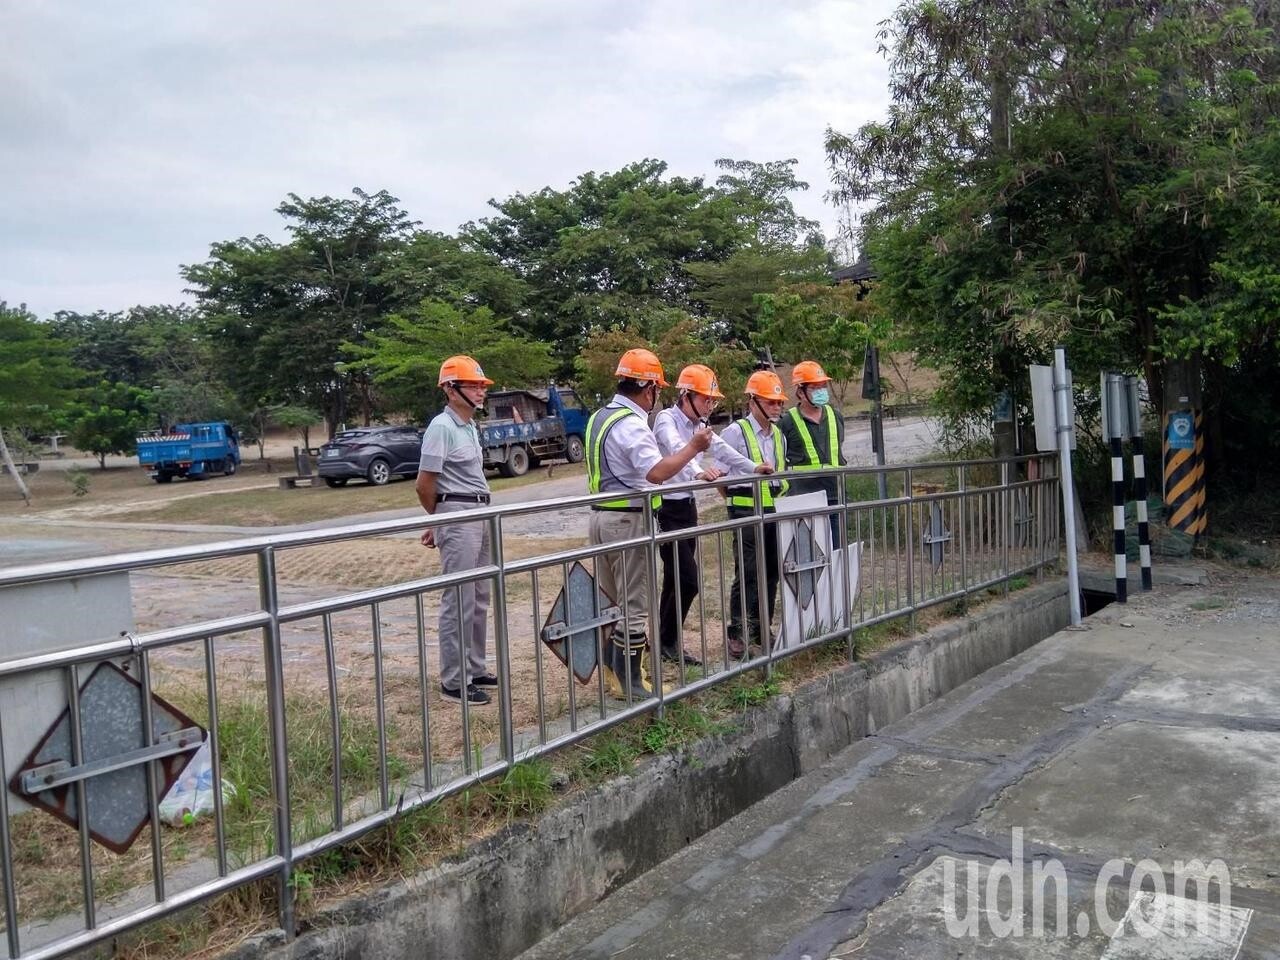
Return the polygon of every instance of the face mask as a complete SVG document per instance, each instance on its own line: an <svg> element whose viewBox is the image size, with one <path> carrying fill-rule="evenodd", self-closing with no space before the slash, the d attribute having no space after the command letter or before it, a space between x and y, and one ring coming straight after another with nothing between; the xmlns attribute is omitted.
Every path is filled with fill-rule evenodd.
<svg viewBox="0 0 1280 960"><path fill-rule="evenodd" d="M814 405L819 407L828 405L830 401L830 393L828 388L824 387L812 389L809 393L810 400Z"/></svg>

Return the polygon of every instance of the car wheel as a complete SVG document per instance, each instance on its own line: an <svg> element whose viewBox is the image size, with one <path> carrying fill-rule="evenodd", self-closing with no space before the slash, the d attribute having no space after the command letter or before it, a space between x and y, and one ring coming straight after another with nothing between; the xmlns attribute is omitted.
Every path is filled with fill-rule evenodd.
<svg viewBox="0 0 1280 960"><path fill-rule="evenodd" d="M373 460L370 464L367 470L367 478L370 483L376 485L386 485L390 480L392 475L389 463L384 459L379 458Z"/></svg>
<svg viewBox="0 0 1280 960"><path fill-rule="evenodd" d="M585 447L582 438L576 435L573 435L567 438L565 456L568 463L577 463L582 462L585 458Z"/></svg>
<svg viewBox="0 0 1280 960"><path fill-rule="evenodd" d="M160 473L153 478L157 484L166 484L172 482L173 476L169 474Z"/></svg>
<svg viewBox="0 0 1280 960"><path fill-rule="evenodd" d="M522 476L528 472L530 465L530 459L528 451L523 446L513 446L509 452L507 461L508 475L514 477Z"/></svg>
<svg viewBox="0 0 1280 960"><path fill-rule="evenodd" d="M344 487L347 482L347 478L341 478L325 477L324 481L327 486L331 488L337 488Z"/></svg>
<svg viewBox="0 0 1280 960"><path fill-rule="evenodd" d="M237 472L238 466L236 462L233 458L227 457L224 462L223 474L227 476L232 476Z"/></svg>

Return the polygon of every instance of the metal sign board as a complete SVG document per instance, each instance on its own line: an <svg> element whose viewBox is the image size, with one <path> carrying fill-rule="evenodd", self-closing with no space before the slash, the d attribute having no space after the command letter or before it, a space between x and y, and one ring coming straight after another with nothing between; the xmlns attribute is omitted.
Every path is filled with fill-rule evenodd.
<svg viewBox="0 0 1280 960"><path fill-rule="evenodd" d="M996 394L993 407L993 421L997 423L1004 423L1013 422L1014 416L1013 395L1007 391L1002 391Z"/></svg>
<svg viewBox="0 0 1280 960"><path fill-rule="evenodd" d="M1169 416L1167 435L1167 447L1172 450L1187 449L1194 449L1195 445L1194 430L1194 419L1191 411L1184 410L1171 412Z"/></svg>
<svg viewBox="0 0 1280 960"><path fill-rule="evenodd" d="M561 662L570 667L575 677L584 685L589 681L597 665L599 652L597 640L598 631L623 621L622 611L606 593L598 587L592 575L581 562L575 562L569 570L567 581L558 593L541 631L542 640Z"/></svg>
<svg viewBox="0 0 1280 960"><path fill-rule="evenodd" d="M1130 438L1137 438L1142 436L1142 423L1139 384L1138 377L1130 375L1124 378L1124 391L1127 413L1127 422Z"/></svg>
<svg viewBox="0 0 1280 960"><path fill-rule="evenodd" d="M868 344L864 352L864 363L861 396L864 399L874 400L878 399L878 360L876 348Z"/></svg>
<svg viewBox="0 0 1280 960"><path fill-rule="evenodd" d="M817 578L828 565L827 553L815 541L813 529L813 518L805 517L796 520L793 535L783 560L783 570L784 576L798 600L802 609L807 609L813 601L816 591ZM826 518L817 518L821 523L827 524ZM747 576L754 576L754 571L750 571Z"/></svg>
<svg viewBox="0 0 1280 960"><path fill-rule="evenodd" d="M1113 438L1126 439L1132 435L1133 428L1130 422L1130 404L1127 396L1126 379L1123 375L1104 372L1101 376L1101 415L1102 439L1107 442Z"/></svg>
<svg viewBox="0 0 1280 960"><path fill-rule="evenodd" d="M1053 374L1052 367L1045 365L1030 365L1030 378L1036 449L1040 451L1056 451L1058 447L1056 435L1056 417L1053 392Z"/></svg>
<svg viewBox="0 0 1280 960"><path fill-rule="evenodd" d="M152 694L152 746L144 745L141 684L112 663L101 663L79 689L82 751L81 764L73 765L69 706L60 716L10 780L9 789L73 827L79 828L75 784L84 781L91 838L116 853L126 852L149 821L145 762L156 761L159 775L157 802L167 793L204 740L203 728L159 696Z"/></svg>

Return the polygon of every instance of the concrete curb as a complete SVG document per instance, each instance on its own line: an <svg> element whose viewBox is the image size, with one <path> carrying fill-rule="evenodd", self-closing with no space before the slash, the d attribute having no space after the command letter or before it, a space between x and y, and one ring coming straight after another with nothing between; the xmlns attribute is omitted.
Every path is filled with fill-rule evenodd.
<svg viewBox="0 0 1280 960"><path fill-rule="evenodd" d="M861 738L894 722L1058 631L1069 622L1066 584L1054 582L1030 588L859 661L747 713L738 729L709 739L679 754L654 757L632 773L572 797L535 821L517 823L457 858L366 896L341 903L318 916L314 927L287 944L279 930L256 938L228 954L236 960L337 960L341 958L488 960L513 957L579 913L703 835Z"/></svg>

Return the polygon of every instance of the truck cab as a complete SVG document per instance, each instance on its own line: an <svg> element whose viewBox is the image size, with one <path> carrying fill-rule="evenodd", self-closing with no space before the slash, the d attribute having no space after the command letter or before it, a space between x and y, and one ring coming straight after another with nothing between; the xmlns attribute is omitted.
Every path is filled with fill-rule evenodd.
<svg viewBox="0 0 1280 960"><path fill-rule="evenodd" d="M136 440L140 465L149 472L149 476L158 483L169 483L175 476L191 479L201 479L216 474L233 475L240 465L241 457L238 434L228 422L199 422L195 423L179 423L164 431L152 431L139 436Z"/></svg>
<svg viewBox="0 0 1280 960"><path fill-rule="evenodd" d="M545 388L494 391L488 394L485 419L478 425L486 466L495 467L502 476L520 476L544 460L562 459L574 464L586 458L584 442L587 418L586 407L572 388L551 383Z"/></svg>

